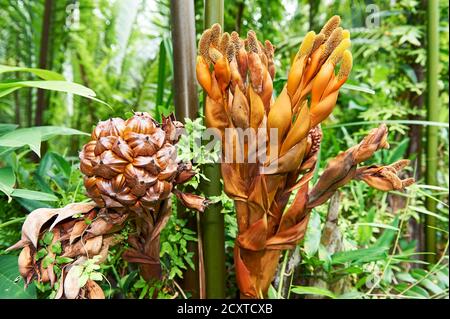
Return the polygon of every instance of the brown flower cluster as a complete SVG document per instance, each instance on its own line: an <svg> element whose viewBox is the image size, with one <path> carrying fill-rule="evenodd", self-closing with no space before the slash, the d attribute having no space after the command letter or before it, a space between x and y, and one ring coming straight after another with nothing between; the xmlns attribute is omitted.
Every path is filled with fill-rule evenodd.
<svg viewBox="0 0 450 319"><path fill-rule="evenodd" d="M95 298L104 296L100 288L93 280L86 281L81 287L78 283L81 275L80 270L84 264L91 262L93 257L97 256L96 263L100 263L105 260L109 247L124 240L118 234L126 224L130 226L131 231L127 234L129 247L122 256L125 260L139 264L141 275L146 279L159 278L161 274L159 255L160 244L159 239L161 231L167 222L171 212L171 194L175 194L186 207L202 212L209 202L203 198L193 194L184 193L174 187L186 182L195 175L191 163L180 162L177 158L175 145L178 141L183 125L171 116L163 119L162 125L158 123L147 113L140 111L127 120L115 118L100 122L92 132L91 141L85 145L80 153L80 169L85 176L84 181L88 195L95 203L75 203L59 209L38 209L28 215L22 229L22 239L9 249L23 248L19 258L20 272L27 284L35 278L38 282L50 282L52 287L59 280L58 298ZM51 242L44 241L50 237Z"/></svg>

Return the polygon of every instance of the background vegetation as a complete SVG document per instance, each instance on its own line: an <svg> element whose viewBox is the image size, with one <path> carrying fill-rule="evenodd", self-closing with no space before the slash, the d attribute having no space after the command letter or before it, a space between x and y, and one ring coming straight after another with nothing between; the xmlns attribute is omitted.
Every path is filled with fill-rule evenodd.
<svg viewBox="0 0 450 319"><path fill-rule="evenodd" d="M448 191L449 187L448 88L448 1L440 0L439 43L439 121L427 122L426 85L426 5L418 0L373 1L355 0L274 0L225 1L224 29L244 34L250 29L256 30L258 37L271 40L276 46L277 76L274 89L279 92L285 80L290 61L304 34L311 29L317 31L330 16L339 14L352 35L354 67L350 78L342 90L334 113L325 124L320 158L331 158L355 143L380 121L389 123L391 149L377 153L374 162L391 163L401 158L413 160L413 168L409 173L418 180L406 193L382 193L371 189L364 184L352 182L337 193L328 206L312 212L306 237L296 250L284 254L269 296L276 298L448 298ZM29 212L39 207L59 206L86 199L78 163L78 151L88 139L83 132L89 132L98 121L115 116L126 117L130 111L148 111L156 118L174 111L172 83L174 67L170 29L170 8L168 0L61 0L0 0L0 153L0 298L50 298L54 293L50 287L32 284L26 291L18 277L16 256L3 250L19 239L21 223ZM110 298L180 298L193 296L185 279L187 273L199 267L193 248L198 240L196 232L186 227L186 219L175 212L163 233L161 253L165 279L156 283L146 283L132 266L120 259L121 250L113 250L99 271L104 275L101 284ZM226 298L238 296L233 271L233 244L236 233L233 203L224 195L212 199L222 203L226 227ZM425 179L427 138L425 128L431 125L437 127L438 147L436 185L428 185ZM436 221L432 233L436 235L435 247L425 247L425 233L431 231L425 222L426 216L432 216ZM203 31L203 1L195 0L197 36ZM203 120L199 119L187 122L187 129L195 135L201 130ZM92 91L70 83L78 83L93 90L106 105L95 99ZM63 79L69 82L59 87L53 81ZM197 189L202 176L190 186ZM426 200L435 202L435 208L426 205ZM54 72L42 72L30 68L48 69ZM190 147L189 141L183 141L180 147ZM322 159L319 171L326 165Z"/></svg>

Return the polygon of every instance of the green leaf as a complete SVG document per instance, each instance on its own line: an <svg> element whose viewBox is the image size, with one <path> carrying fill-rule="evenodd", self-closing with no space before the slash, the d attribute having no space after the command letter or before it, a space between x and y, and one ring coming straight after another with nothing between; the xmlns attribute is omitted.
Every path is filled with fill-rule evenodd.
<svg viewBox="0 0 450 319"><path fill-rule="evenodd" d="M272 283L269 287L268 292L268 298L271 299L278 299L277 292L273 286Z"/></svg>
<svg viewBox="0 0 450 319"><path fill-rule="evenodd" d="M415 280L409 273L398 273L395 275L398 280L410 283L412 283L416 282L416 278Z"/></svg>
<svg viewBox="0 0 450 319"><path fill-rule="evenodd" d="M375 91L369 88L361 86L349 84L347 83L343 85L342 88L342 89L346 90L344 89L350 90L357 91L374 95L375 93Z"/></svg>
<svg viewBox="0 0 450 319"><path fill-rule="evenodd" d="M44 244L49 245L52 241L54 236L52 232L49 231L45 233L43 239Z"/></svg>
<svg viewBox="0 0 450 319"><path fill-rule="evenodd" d="M6 124L0 123L0 135L1 135L7 132L15 130L18 126L19 125L13 124Z"/></svg>
<svg viewBox="0 0 450 319"><path fill-rule="evenodd" d="M394 229L386 229L383 233L377 240L374 246L379 247L386 247L384 248L390 247L398 231L399 218L400 217L396 216L393 221L391 225Z"/></svg>
<svg viewBox="0 0 450 319"><path fill-rule="evenodd" d="M42 69L22 67L10 66L0 64L0 74L10 72L27 72L32 73L45 80L56 80L63 81L66 79L61 74L51 71Z"/></svg>
<svg viewBox="0 0 450 319"><path fill-rule="evenodd" d="M390 155L388 160L387 163L392 163L397 161L403 158L409 144L409 138L404 138L394 149L389 152Z"/></svg>
<svg viewBox="0 0 450 319"><path fill-rule="evenodd" d="M18 81L16 82L0 83L0 97L2 97L13 92L18 89L26 87L43 89L62 92L69 93L85 97L108 106L110 105L105 102L94 97L96 96L94 91L82 85L76 83L64 81Z"/></svg>
<svg viewBox="0 0 450 319"><path fill-rule="evenodd" d="M16 201L24 208L29 212L30 212L39 208L48 208L53 207L50 205L39 201L22 198L16 198Z"/></svg>
<svg viewBox="0 0 450 319"><path fill-rule="evenodd" d="M148 291L149 287L148 285L145 285L140 294L138 298L139 299L143 299L146 295Z"/></svg>
<svg viewBox="0 0 450 319"><path fill-rule="evenodd" d="M342 264L347 262L364 263L377 260L383 259L388 255L386 254L387 248L385 247L369 247L371 248L361 249L350 251L338 252L332 255L332 264Z"/></svg>
<svg viewBox="0 0 450 319"><path fill-rule="evenodd" d="M25 146L29 146L31 150L35 152L40 157L40 151L41 141L45 141L57 135L89 135L89 134L73 129L69 128L53 126L40 126L42 127L37 127L18 129L0 136L0 146L10 147L17 148Z"/></svg>
<svg viewBox="0 0 450 319"><path fill-rule="evenodd" d="M70 174L70 165L64 158L57 154L53 152L47 152L40 162L39 165L38 169L36 173L41 177L48 176L53 177L49 174L51 174L51 170L54 164L58 168L59 168L64 174L67 178Z"/></svg>
<svg viewBox="0 0 450 319"><path fill-rule="evenodd" d="M421 213L435 217L435 218L445 222L448 222L448 218L446 216L442 216L430 211L425 208L413 206L409 205L408 208L420 213Z"/></svg>
<svg viewBox="0 0 450 319"><path fill-rule="evenodd" d="M70 135L68 136L75 135L81 135L90 136L90 134L80 131L79 130L65 127L53 126L37 126L39 127L35 127L31 128L39 131L42 137L42 141L46 141L56 136L65 135Z"/></svg>
<svg viewBox="0 0 450 319"><path fill-rule="evenodd" d="M56 259L56 263L59 264L64 264L72 262L73 260L72 258L66 257L57 256Z"/></svg>
<svg viewBox="0 0 450 319"><path fill-rule="evenodd" d="M42 266L45 270L46 269L56 260L52 257L47 255L42 261Z"/></svg>
<svg viewBox="0 0 450 319"><path fill-rule="evenodd" d="M41 248L38 252L37 250L36 257L37 261L38 260L42 258L48 254L47 250L45 248Z"/></svg>
<svg viewBox="0 0 450 319"><path fill-rule="evenodd" d="M36 292L35 287L32 283L25 290L23 280L20 275L18 269L18 261L17 256L8 255L0 256L0 299L36 299Z"/></svg>
<svg viewBox="0 0 450 319"><path fill-rule="evenodd" d="M90 279L96 281L101 281L103 280L103 276L102 275L100 272L92 272L89 276Z"/></svg>
<svg viewBox="0 0 450 319"><path fill-rule="evenodd" d="M330 291L326 289L317 287L297 286L292 286L291 291L292 293L299 294L307 294L325 296L335 300L336 296L336 295Z"/></svg>
<svg viewBox="0 0 450 319"><path fill-rule="evenodd" d="M51 245L50 249L53 253L58 254L60 254L62 251L62 246L60 241L56 241L55 243Z"/></svg>
<svg viewBox="0 0 450 319"><path fill-rule="evenodd" d="M306 254L311 257L318 251L320 243L321 235L321 227L320 216L317 212L313 211L310 216L310 218L305 236L304 247Z"/></svg>
<svg viewBox="0 0 450 319"><path fill-rule="evenodd" d="M16 178L13 169L10 167L3 167L5 168L0 168L0 191L6 194L7 195L9 200L12 198L10 196L13 191L13 187L15 183Z"/></svg>
<svg viewBox="0 0 450 319"><path fill-rule="evenodd" d="M58 199L55 195L47 193L36 191L24 189L14 189L12 193L11 192L11 196L16 197L18 197L32 200L45 201L57 201Z"/></svg>

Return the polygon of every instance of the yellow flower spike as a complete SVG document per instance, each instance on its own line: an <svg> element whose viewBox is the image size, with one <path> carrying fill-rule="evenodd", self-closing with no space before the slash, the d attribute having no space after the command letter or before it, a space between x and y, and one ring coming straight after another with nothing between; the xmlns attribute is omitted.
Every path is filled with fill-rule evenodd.
<svg viewBox="0 0 450 319"><path fill-rule="evenodd" d="M241 77L245 84L247 76L248 64L247 52L245 49L243 42L244 41L239 38L239 34L236 32L234 30L231 34L231 41L235 47L236 59Z"/></svg>
<svg viewBox="0 0 450 319"><path fill-rule="evenodd" d="M335 66L331 63L325 63L317 74L313 80L312 87L311 108L318 104L322 98L323 94L329 83L333 79L334 75L334 68Z"/></svg>
<svg viewBox="0 0 450 319"><path fill-rule="evenodd" d="M343 40L344 39L350 39L350 31L346 29L344 29L342 33Z"/></svg>
<svg viewBox="0 0 450 319"><path fill-rule="evenodd" d="M270 104L272 99L273 89L273 82L268 70L264 67L263 74L263 84L262 91L260 95L263 102L266 112L267 114L270 110Z"/></svg>
<svg viewBox="0 0 450 319"><path fill-rule="evenodd" d="M211 31L212 30L208 29L204 31L199 41L198 48L199 55L203 57L207 63L211 62L210 59L209 54L209 50L211 35Z"/></svg>
<svg viewBox="0 0 450 319"><path fill-rule="evenodd" d="M307 136L308 132L310 128L310 113L309 109L307 105L307 101L305 100L300 108L294 123L283 142L280 152L280 156L281 156Z"/></svg>
<svg viewBox="0 0 450 319"><path fill-rule="evenodd" d="M268 115L268 128L270 129L274 128L278 129L278 147L280 147L282 139L287 132L291 124L292 111L291 110L291 103L286 86L281 93L277 98L272 106Z"/></svg>
<svg viewBox="0 0 450 319"><path fill-rule="evenodd" d="M334 51L339 45L343 39L343 38L342 34L343 30L340 26L333 31L333 32L324 44L324 48L319 63L324 63L327 59Z"/></svg>
<svg viewBox="0 0 450 319"><path fill-rule="evenodd" d="M325 35L320 33L316 35L313 46L311 52L313 53L324 43L325 39Z"/></svg>
<svg viewBox="0 0 450 319"><path fill-rule="evenodd" d="M219 48L222 53L225 53L227 50L230 40L230 34L228 32L224 32L220 40Z"/></svg>
<svg viewBox="0 0 450 319"><path fill-rule="evenodd" d="M231 73L227 57L214 47L209 47L209 54L211 59L214 63L214 69L216 78L220 88L223 92L227 88L231 79Z"/></svg>
<svg viewBox="0 0 450 319"><path fill-rule="evenodd" d="M212 82L211 75L209 67L209 64L208 64L203 56L198 56L197 58L196 71L197 80L204 90L206 91L208 95L212 95Z"/></svg>
<svg viewBox="0 0 450 319"><path fill-rule="evenodd" d="M255 92L259 94L262 93L264 77L264 67L261 61L259 53L260 53L259 46L256 36L255 32L250 30L248 33L247 39L249 50L247 57L248 57L248 65L250 80Z"/></svg>
<svg viewBox="0 0 450 319"><path fill-rule="evenodd" d="M307 60L312 50L315 40L315 32L311 31L305 37L293 62L288 76L287 87L288 92L291 97L294 96L301 81Z"/></svg>
<svg viewBox="0 0 450 319"><path fill-rule="evenodd" d="M218 102L222 100L223 95L219 86L219 84L215 74L215 71L213 71L211 75L211 93L210 97L216 101L218 101Z"/></svg>
<svg viewBox="0 0 450 319"><path fill-rule="evenodd" d="M221 37L221 28L220 24L217 23L213 25L210 30L211 30L210 42L214 47L219 48L220 41Z"/></svg>
<svg viewBox="0 0 450 319"><path fill-rule="evenodd" d="M342 61L337 77L337 78L339 82L343 81L345 82L349 75L351 71L353 64L353 60L351 52L349 50L345 50L343 54Z"/></svg>
<svg viewBox="0 0 450 319"><path fill-rule="evenodd" d="M212 46L208 48L208 54L212 62L215 63L223 57L223 55L219 50Z"/></svg>
<svg viewBox="0 0 450 319"><path fill-rule="evenodd" d="M333 31L340 25L341 19L339 16L335 15L336 16L331 17L323 27L320 32L322 34L324 34L326 40L329 36L330 36Z"/></svg>
<svg viewBox="0 0 450 319"><path fill-rule="evenodd" d="M342 62L337 76L333 76L327 87L322 94L322 98L335 91L339 89L346 81L349 75L352 68L352 56L350 51L346 50L340 55L340 50L348 44L343 43L345 44L342 48L338 47L333 53L337 53L329 57L329 62L335 65L342 59Z"/></svg>
<svg viewBox="0 0 450 319"><path fill-rule="evenodd" d="M350 51L346 50L345 50L342 56L342 60L341 65L339 71L337 75L333 80L333 83L330 83L325 91L323 95L325 96L334 91L339 90L339 89L346 81L349 75L352 68L352 55Z"/></svg>
<svg viewBox="0 0 450 319"><path fill-rule="evenodd" d="M260 96L254 92L253 88L249 85L248 92L249 90L250 110L250 126L254 129L258 129L264 117L265 113L263 102Z"/></svg>
<svg viewBox="0 0 450 319"><path fill-rule="evenodd" d="M243 91L246 90L245 89L243 80L239 71L239 67L236 58L236 53L234 45L230 42L227 49L227 58L229 62L231 75L230 73L231 79L231 92L234 93L235 91L235 87L238 86L242 92Z"/></svg>
<svg viewBox="0 0 450 319"><path fill-rule="evenodd" d="M270 75L272 80L274 79L276 70L275 67L274 61L273 60L275 48L269 40L266 40L265 43L265 52L268 58L268 71Z"/></svg>
<svg viewBox="0 0 450 319"><path fill-rule="evenodd" d="M236 53L234 45L232 43L228 43L228 45L225 49L224 52L227 57L228 61L231 62L235 57Z"/></svg>
<svg viewBox="0 0 450 319"><path fill-rule="evenodd" d="M330 62L335 66L340 62L343 57L344 52L351 46L351 40L349 39L343 39L335 49L333 50L326 63ZM351 53L350 55L350 60L351 58Z"/></svg>
<svg viewBox="0 0 450 319"><path fill-rule="evenodd" d="M317 125L327 118L331 113L336 103L339 92L340 91L336 91L334 92L333 92L327 96L317 104L311 106L310 112L311 116L311 127L313 127Z"/></svg>
<svg viewBox="0 0 450 319"><path fill-rule="evenodd" d="M319 46L317 50L313 51L310 62L308 66L302 82L302 87L307 87L308 83L313 80L314 77L319 71L323 64L332 53L339 45L342 40L342 28L339 27L332 31L326 42Z"/></svg>

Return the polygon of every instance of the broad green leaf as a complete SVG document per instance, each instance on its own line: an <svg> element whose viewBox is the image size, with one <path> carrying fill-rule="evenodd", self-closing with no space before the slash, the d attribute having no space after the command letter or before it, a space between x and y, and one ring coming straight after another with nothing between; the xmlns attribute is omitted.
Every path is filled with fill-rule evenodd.
<svg viewBox="0 0 450 319"><path fill-rule="evenodd" d="M83 135L90 136L90 134L80 131L79 130L65 127L55 126L39 126L37 127L33 127L33 129L35 129L39 131L42 137L42 141L46 141L56 136L65 135Z"/></svg>
<svg viewBox="0 0 450 319"><path fill-rule="evenodd" d="M411 275L412 274L406 273L398 273L395 275L398 280L410 283L412 283L416 282L416 278L415 280Z"/></svg>
<svg viewBox="0 0 450 319"><path fill-rule="evenodd" d="M42 260L42 266L45 270L46 269L56 260L54 258L48 255Z"/></svg>
<svg viewBox="0 0 450 319"><path fill-rule="evenodd" d="M379 247L386 247L384 248L390 247L398 231L399 218L400 217L396 216L393 221L391 225L393 228L390 229L386 229L383 233L377 240L374 246Z"/></svg>
<svg viewBox="0 0 450 319"><path fill-rule="evenodd" d="M292 286L291 291L292 293L299 294L304 294L317 295L329 297L329 298L334 299L336 298L336 295L330 291L324 288L315 287L299 286Z"/></svg>
<svg viewBox="0 0 450 319"><path fill-rule="evenodd" d="M4 88L0 87L0 98L7 95L12 93L18 89L20 88L16 86L12 86L14 87L6 87Z"/></svg>
<svg viewBox="0 0 450 319"><path fill-rule="evenodd" d="M446 291L440 287L434 282L429 278L426 278L421 280L421 285L427 289L432 293L436 295L439 294L443 293Z"/></svg>
<svg viewBox="0 0 450 319"><path fill-rule="evenodd" d="M23 280L20 275L18 269L18 261L17 256L9 255L0 256L0 299L36 299L36 293L34 285L30 284L27 289L24 288L24 284Z"/></svg>
<svg viewBox="0 0 450 319"><path fill-rule="evenodd" d="M405 138L392 150L390 150L389 155L390 153L389 160L388 159L387 163L392 163L397 161L403 158L406 151L408 147L409 143L409 138Z"/></svg>
<svg viewBox="0 0 450 319"><path fill-rule="evenodd" d="M26 128L22 129L18 129L8 133L0 136L0 146L10 147L12 148L16 148L28 145L33 152L40 156L41 135L40 131L33 128Z"/></svg>
<svg viewBox="0 0 450 319"><path fill-rule="evenodd" d="M69 263L73 261L73 259L68 257L64 257L58 256L56 258L56 263L61 264Z"/></svg>
<svg viewBox="0 0 450 319"><path fill-rule="evenodd" d="M356 85L354 85L346 83L342 87L342 89L346 89L350 90L357 91L374 95L375 93L375 91L369 88Z"/></svg>
<svg viewBox="0 0 450 319"><path fill-rule="evenodd" d="M33 211L39 208L48 208L52 207L52 206L46 203L39 201L22 198L16 198L16 201L24 208L29 212Z"/></svg>
<svg viewBox="0 0 450 319"><path fill-rule="evenodd" d="M62 92L69 93L77 95L91 99L95 101L110 106L105 102L94 97L96 96L94 91L82 85L76 83L64 81L18 81L16 82L0 83L0 97L2 97L13 92L18 89L27 87L32 88L38 88L42 89Z"/></svg>
<svg viewBox="0 0 450 319"><path fill-rule="evenodd" d="M18 125L14 124L8 124L0 123L0 135L1 135L7 132L12 131L18 127Z"/></svg>
<svg viewBox="0 0 450 319"><path fill-rule="evenodd" d="M385 247L372 247L368 248L349 251L338 252L332 255L332 264L340 264L348 262L365 263L371 261L379 260L384 258L388 255L386 254L387 248Z"/></svg>
<svg viewBox="0 0 450 319"><path fill-rule="evenodd" d="M44 244L49 245L52 241L54 236L52 232L48 231L49 232L46 232L42 240L43 240Z"/></svg>
<svg viewBox="0 0 450 319"><path fill-rule="evenodd" d="M16 178L13 169L10 167L3 167L5 168L0 168L0 191L4 193L8 196L9 200L10 198L11 193L12 193Z"/></svg>
<svg viewBox="0 0 450 319"><path fill-rule="evenodd" d="M304 248L307 255L311 257L318 251L320 243L321 235L321 225L320 216L317 212L313 211L310 216L310 218L305 236L304 244Z"/></svg>
<svg viewBox="0 0 450 319"><path fill-rule="evenodd" d="M279 299L277 295L277 291L275 289L272 284L269 286L268 293L268 299Z"/></svg>
<svg viewBox="0 0 450 319"><path fill-rule="evenodd" d="M48 252L45 248L41 248L38 252L37 250L36 257L37 260L41 259L48 254Z"/></svg>
<svg viewBox="0 0 450 319"><path fill-rule="evenodd" d="M56 241L55 243L51 245L50 249L53 253L58 254L60 254L62 252L62 248L61 241Z"/></svg>
<svg viewBox="0 0 450 319"><path fill-rule="evenodd" d="M45 201L57 201L58 199L55 195L47 193L36 191L24 189L14 189L11 194L12 197L18 197L32 200Z"/></svg>
<svg viewBox="0 0 450 319"><path fill-rule="evenodd" d="M8 147L17 148L25 146L29 146L31 150L40 156L40 151L41 141L45 141L57 135L88 135L88 134L74 129L62 127L52 126L42 126L38 127L35 127L18 129L0 136L0 146Z"/></svg>
<svg viewBox="0 0 450 319"><path fill-rule="evenodd" d="M442 221L447 222L448 222L448 218L446 216L442 216L430 211L425 208L413 206L409 205L408 208L413 210L417 212L432 216Z"/></svg>
<svg viewBox="0 0 450 319"><path fill-rule="evenodd" d="M10 72L27 72L32 73L41 78L45 80L54 80L63 81L66 79L61 74L51 71L42 69L34 68L23 67L9 66L0 64L0 74Z"/></svg>

